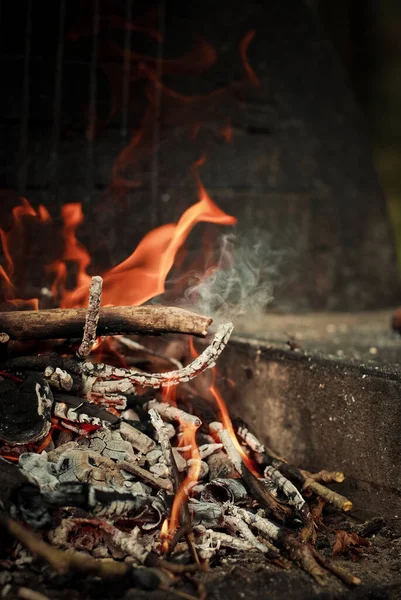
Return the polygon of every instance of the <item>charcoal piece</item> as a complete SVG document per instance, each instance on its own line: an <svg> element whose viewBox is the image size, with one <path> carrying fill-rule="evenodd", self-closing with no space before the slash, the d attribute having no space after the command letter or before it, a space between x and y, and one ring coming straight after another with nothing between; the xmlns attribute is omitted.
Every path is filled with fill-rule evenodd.
<svg viewBox="0 0 401 600"><path fill-rule="evenodd" d="M118 425L120 421L119 417L95 404L90 402L83 398L72 396L68 394L54 393L55 409L57 416L79 422L88 422L94 424L100 424L112 427L114 427ZM60 405L65 405L62 410ZM84 419L85 415L89 419Z"/></svg>
<svg viewBox="0 0 401 600"><path fill-rule="evenodd" d="M240 480L236 479L223 479L215 479L206 484L201 493L201 500L205 502L212 502L222 504L226 502L235 503L245 501L248 497L248 492L242 484Z"/></svg>
<svg viewBox="0 0 401 600"><path fill-rule="evenodd" d="M9 379L0 379L0 439L11 445L20 445L35 442L43 438L50 431L51 423L51 410L53 403L53 396L49 386L45 379L38 374L31 373L20 385Z"/></svg>
<svg viewBox="0 0 401 600"><path fill-rule="evenodd" d="M65 358L54 352L45 354L14 357L0 363L3 370L11 370L15 372L26 371L38 371L43 372L48 367L59 368L76 375L80 375L80 365L75 359Z"/></svg>

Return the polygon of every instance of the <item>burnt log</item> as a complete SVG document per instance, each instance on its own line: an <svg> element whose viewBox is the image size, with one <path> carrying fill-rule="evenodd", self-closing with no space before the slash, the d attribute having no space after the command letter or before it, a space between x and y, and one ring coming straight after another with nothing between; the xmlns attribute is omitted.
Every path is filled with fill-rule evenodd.
<svg viewBox="0 0 401 600"><path fill-rule="evenodd" d="M21 445L38 441L49 433L51 425L50 419L53 402L53 396L49 386L45 379L38 374L32 373L20 384L16 383L10 379L0 379L0 439L11 445Z"/></svg>
<svg viewBox="0 0 401 600"><path fill-rule="evenodd" d="M97 330L98 336L108 336L122 334L152 334L177 333L193 335L204 338L213 319L199 315L174 307L153 306L131 307L120 307L114 306L101 308ZM34 311L13 311L0 313L0 331L8 334L10 339L17 340L75 338L82 337L87 310L83 308L77 309L53 309Z"/></svg>

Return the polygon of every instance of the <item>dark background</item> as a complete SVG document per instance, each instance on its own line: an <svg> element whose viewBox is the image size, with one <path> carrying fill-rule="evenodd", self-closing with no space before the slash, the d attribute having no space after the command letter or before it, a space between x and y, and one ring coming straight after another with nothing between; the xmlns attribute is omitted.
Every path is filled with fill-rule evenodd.
<svg viewBox="0 0 401 600"><path fill-rule="evenodd" d="M49 209L56 229L61 228L60 209L67 202L82 202L86 222L77 231L92 255L91 273L98 273L124 259L149 229L175 219L197 199L197 187L192 165L206 155L206 163L200 168L201 178L211 196L225 211L239 218L238 234L248 240L261 240L280 257L274 307L280 310L355 310L389 307L399 300L399 287L395 251L401 247L401 185L399 176L401 156L401 128L399 124L401 49L401 10L396 0L282 1L256 2L172 2L154 3L101 0L1 2L0 68L3 88L0 97L0 147L1 227L11 227L10 209L23 194L35 208L42 203ZM32 278L36 267L58 251L58 236L34 230L22 256L25 268L19 285ZM255 85L246 73L239 44L252 29L256 34L245 53L261 85ZM381 192L371 161L372 151L386 197ZM229 144L223 131L230 123L232 140ZM155 30L165 35L163 45L156 40ZM213 48L219 59L207 66ZM130 62L124 58L128 52L137 53ZM162 82L171 92L162 90L154 81ZM41 274L33 277L40 288ZM136 25L127 33L126 22Z"/></svg>

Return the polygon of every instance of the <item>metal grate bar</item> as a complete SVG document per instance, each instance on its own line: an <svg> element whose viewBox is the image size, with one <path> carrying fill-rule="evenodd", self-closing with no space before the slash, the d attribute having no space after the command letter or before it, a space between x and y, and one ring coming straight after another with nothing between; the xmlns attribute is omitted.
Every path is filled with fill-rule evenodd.
<svg viewBox="0 0 401 600"><path fill-rule="evenodd" d="M129 26L132 21L132 4L131 0L126 0L125 9L125 22L126 26L124 40L124 50L123 73L122 108L121 127L121 136L126 138L128 134L128 112L129 102L130 80L130 65L131 36L132 32Z"/></svg>
<svg viewBox="0 0 401 600"><path fill-rule="evenodd" d="M58 43L56 61L54 96L53 115L52 141L51 150L51 166L50 171L52 180L52 184L55 197L57 197L59 184L58 180L59 166L59 148L61 125L61 106L62 98L63 76L64 39L65 21L65 0L60 0L58 28Z"/></svg>
<svg viewBox="0 0 401 600"><path fill-rule="evenodd" d="M32 36L32 0L28 0L26 16L25 45L23 79L22 93L20 131L19 158L18 188L21 195L26 195L27 181L27 166L28 158L27 154L28 146L28 131L30 111L30 60Z"/></svg>
<svg viewBox="0 0 401 600"><path fill-rule="evenodd" d="M89 99L89 117L87 139L87 178L86 185L87 193L86 200L90 200L94 185L94 143L96 119L97 97L97 61L98 47L99 25L99 0L93 0L93 9L94 7L92 26L92 48L90 64Z"/></svg>
<svg viewBox="0 0 401 600"><path fill-rule="evenodd" d="M162 36L162 39L158 47L155 92L153 132L152 147L153 145L151 171L151 195L152 217L152 226L156 228L161 222L159 190L159 157L160 135L161 101L161 85L160 84L163 74L164 38L165 38L165 7L164 0L161 0L159 7L159 30Z"/></svg>

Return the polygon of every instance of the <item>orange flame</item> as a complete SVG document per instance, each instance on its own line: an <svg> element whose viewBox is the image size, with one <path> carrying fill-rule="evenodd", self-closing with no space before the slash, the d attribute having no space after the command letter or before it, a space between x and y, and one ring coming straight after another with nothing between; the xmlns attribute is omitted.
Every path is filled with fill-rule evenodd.
<svg viewBox="0 0 401 600"><path fill-rule="evenodd" d="M162 550L163 552L167 552L169 547L169 541L170 537L169 532L169 520L166 518L163 523L161 528L160 535L160 539Z"/></svg>
<svg viewBox="0 0 401 600"><path fill-rule="evenodd" d="M254 38L255 34L255 30L250 30L245 36L242 40L240 44L240 52L244 67L247 73L250 82L256 87L260 87L260 82L249 62L247 55L248 49L250 44Z"/></svg>
<svg viewBox="0 0 401 600"><path fill-rule="evenodd" d="M25 226L27 222L26 218L32 218L39 223L46 223L51 221L50 214L44 206L40 205L36 211L28 201L24 198L20 198L21 204L16 206L12 209L13 223L11 228L8 232L0 228L0 239L5 260L5 266L0 265L0 285L2 289L2 297L4 301L11 304L18 309L38 309L38 298L32 298L23 300L16 298L16 292L14 284L12 280L15 270L16 256L23 256L28 241L26 234Z"/></svg>
<svg viewBox="0 0 401 600"><path fill-rule="evenodd" d="M103 293L102 297L104 305L139 305L164 292L166 278L173 264L177 252L184 242L195 225L200 222L206 222L224 225L231 225L236 223L236 219L222 211L212 200L199 179L199 201L187 209L176 224L168 224L157 228L146 234L130 257L115 267L103 274ZM74 292L65 294L61 304L65 307L86 306L89 288L90 279L84 269L81 274L81 283ZM80 266L85 269L85 263L81 258Z"/></svg>
<svg viewBox="0 0 401 600"><path fill-rule="evenodd" d="M161 391L162 401L176 407L177 403L176 404L177 388L176 386L166 386L168 387L163 387Z"/></svg>
<svg viewBox="0 0 401 600"><path fill-rule="evenodd" d="M235 433L230 416L229 415L227 407L221 394L215 386L213 382L209 389L217 404L219 409L223 426L228 432L235 447L241 456L242 460L246 466L258 479L261 475L255 467L253 462L249 456L248 456L239 442ZM213 370L215 373L215 368Z"/></svg>
<svg viewBox="0 0 401 600"><path fill-rule="evenodd" d="M175 496L169 523L169 536L171 537L178 528L180 521L180 516L182 508L188 496L188 494L193 484L197 482L199 477L201 466L201 458L196 439L197 426L187 423L182 423L183 435L180 442L181 446L191 446L191 457L192 461L185 478L181 484Z"/></svg>

